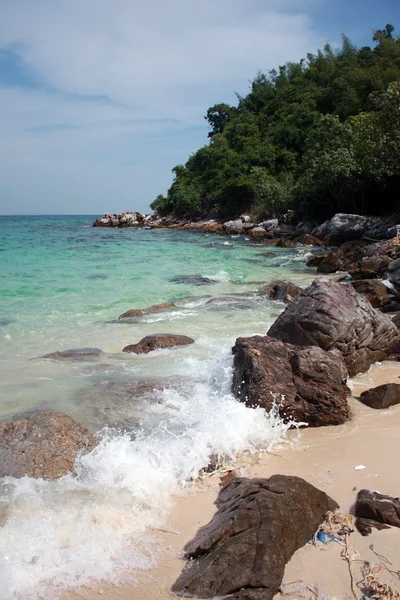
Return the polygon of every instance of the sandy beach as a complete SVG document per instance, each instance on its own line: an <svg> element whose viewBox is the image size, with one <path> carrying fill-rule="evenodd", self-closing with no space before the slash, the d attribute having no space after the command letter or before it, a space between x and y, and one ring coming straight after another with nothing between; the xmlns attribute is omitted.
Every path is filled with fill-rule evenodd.
<svg viewBox="0 0 400 600"><path fill-rule="evenodd" d="M365 389L389 382L398 382L400 375L400 362L385 362L373 365L369 371L351 380L352 397L350 401L353 417L344 425L289 432L288 442L268 453L242 456L235 466L237 475L249 477L268 477L274 474L295 475L303 478L324 491L339 503L341 512L350 513L358 491L365 488L395 496L399 495L398 459L400 455L400 406L380 411L362 405L357 398ZM64 600L91 599L100 597L112 600L168 600L175 597L169 590L185 564L181 557L182 548L194 535L199 527L207 523L215 512L214 502L220 488L221 480L217 475L198 482L190 492L176 498L164 530L157 533L161 548L157 567L149 571L134 574L138 582L134 585L101 586L97 583L90 589L86 588L64 596ZM348 562L341 557L343 547L335 542L326 547L321 544L317 547L310 544L297 551L286 567L281 593L275 598L353 598ZM380 566L379 578L399 587L399 577L389 573L388 569L395 572L400 570L400 529L393 528L381 531L374 530L367 538L356 532L349 537L352 561L351 565L357 598L362 598L363 594L356 584L361 580L361 566L365 560ZM360 464L366 468L354 470Z"/></svg>

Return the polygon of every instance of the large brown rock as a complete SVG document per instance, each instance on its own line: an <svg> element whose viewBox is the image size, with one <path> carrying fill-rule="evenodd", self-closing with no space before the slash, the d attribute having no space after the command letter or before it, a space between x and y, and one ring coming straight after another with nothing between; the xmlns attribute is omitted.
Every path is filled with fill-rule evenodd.
<svg viewBox="0 0 400 600"><path fill-rule="evenodd" d="M379 278L384 274L390 262L389 256L376 256L364 258L360 261L352 263L346 262L346 270L355 280Z"/></svg>
<svg viewBox="0 0 400 600"><path fill-rule="evenodd" d="M304 347L294 346L269 337L255 336L248 338L238 338L233 348L234 358L234 369L232 391L236 397L250 407L260 406L269 412L277 403L282 419L306 423L311 426L337 425L346 421L350 415L347 399L348 389L345 383L347 374L342 357L338 352L327 352L317 347Z"/></svg>
<svg viewBox="0 0 400 600"><path fill-rule="evenodd" d="M387 383L365 391L361 394L360 398L361 402L372 408L379 409L384 409L400 403L400 384L396 383Z"/></svg>
<svg viewBox="0 0 400 600"><path fill-rule="evenodd" d="M259 290L259 293L265 295L270 299L287 303L291 301L295 298L302 292L302 288L291 282L280 280L274 280Z"/></svg>
<svg viewBox="0 0 400 600"><path fill-rule="evenodd" d="M357 499L355 506L355 514L357 518L356 525L362 535L369 535L371 526L375 528L378 523L400 527L400 499L385 495L375 491L370 491L364 488L358 492Z"/></svg>
<svg viewBox="0 0 400 600"><path fill-rule="evenodd" d="M344 255L340 249L335 252L329 253L317 266L318 273L327 274L334 273L338 271L345 271L345 259Z"/></svg>
<svg viewBox="0 0 400 600"><path fill-rule="evenodd" d="M169 311L176 307L174 303L169 302L155 305L142 309L132 309L120 315L117 319L121 319L134 318L139 317L151 314L155 314Z"/></svg>
<svg viewBox="0 0 400 600"><path fill-rule="evenodd" d="M275 475L267 479L255 479L235 478L222 489L216 502L218 510L209 524L199 529L194 539L185 546L185 555L190 561L172 588L173 593L186 597L211 598L229 596L229 600L271 600L278 591L284 574L285 565L297 549L303 546L312 538L328 511L334 511L338 506L329 496L302 479L294 476Z"/></svg>
<svg viewBox="0 0 400 600"><path fill-rule="evenodd" d="M400 332L388 317L372 307L368 300L356 292L351 285L328 281L315 280L303 293L290 303L268 331L268 335L289 343L302 346L318 346L325 350L338 349L342 354L350 376L366 371L373 362L384 360L400 342Z"/></svg>
<svg viewBox="0 0 400 600"><path fill-rule="evenodd" d="M361 280L357 280L350 283L356 291L366 297L374 308L379 308L385 304L389 300L389 296L388 289L382 282L377 279L365 279Z"/></svg>
<svg viewBox="0 0 400 600"><path fill-rule="evenodd" d="M194 343L193 339L187 336L174 334L153 334L145 337L136 344L126 346L122 352L141 354L145 353L146 354L154 350L169 348L176 346L186 345Z"/></svg>
<svg viewBox="0 0 400 600"><path fill-rule="evenodd" d="M96 445L96 441L86 428L66 415L49 409L45 409L17 415L11 420L0 421L0 477L9 476L20 478L26 475L35 478L56 479L70 472L74 473L74 463L79 453L83 451L88 452Z"/></svg>

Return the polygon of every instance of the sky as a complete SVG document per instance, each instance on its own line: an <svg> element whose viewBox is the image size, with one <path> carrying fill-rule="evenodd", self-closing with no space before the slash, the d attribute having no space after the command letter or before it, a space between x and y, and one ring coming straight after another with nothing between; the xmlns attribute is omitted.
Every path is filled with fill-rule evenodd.
<svg viewBox="0 0 400 600"><path fill-rule="evenodd" d="M204 118L208 107L220 102L235 103L235 92L245 95L254 76L289 61L296 61L329 42L335 47L340 46L340 34L345 33L359 46L372 44L372 31L392 22L400 34L400 0L145 0L0 0L0 214L99 214L128 210L149 211L149 205L159 193L165 194L173 179L171 169L178 164L184 164L191 153L207 143L207 124Z"/></svg>

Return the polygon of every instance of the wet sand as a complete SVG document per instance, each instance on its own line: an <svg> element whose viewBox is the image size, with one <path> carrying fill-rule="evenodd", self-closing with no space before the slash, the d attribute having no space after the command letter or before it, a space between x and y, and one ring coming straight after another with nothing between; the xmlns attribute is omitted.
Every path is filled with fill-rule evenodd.
<svg viewBox="0 0 400 600"><path fill-rule="evenodd" d="M349 512L359 490L365 488L396 496L400 495L399 461L400 457L400 405L384 411L375 410L361 404L356 398L366 389L388 382L400 382L400 363L387 362L375 364L366 374L357 376L350 383L353 396L350 400L353 417L351 421L341 426L302 430L298 433L291 431L285 444L270 453L242 456L235 467L237 474L249 477L268 477L277 473L302 477L328 494L339 503L342 512ZM214 502L221 482L217 475L198 482L193 490L176 498L174 507L171 511L164 531L156 532L161 547L157 568L136 574L136 584L106 585L94 584L91 589L87 588L63 596L63 600L106 598L110 600L169 600L176 597L169 590L185 564L181 557L183 547L194 535L199 527L207 523L215 512ZM341 556L342 547L335 542L326 547L309 545L297 551L286 567L283 583L284 594L278 594L275 598L353 598L348 563ZM367 538L356 532L349 537L350 545L360 558L382 566L378 577L400 587L400 578L389 574L386 567L394 571L400 571L400 529L393 528L381 531L374 530ZM356 585L361 578L360 571L361 561L351 562L357 599L364 595ZM365 465L362 470L353 470L357 465ZM391 565L376 554L390 561Z"/></svg>

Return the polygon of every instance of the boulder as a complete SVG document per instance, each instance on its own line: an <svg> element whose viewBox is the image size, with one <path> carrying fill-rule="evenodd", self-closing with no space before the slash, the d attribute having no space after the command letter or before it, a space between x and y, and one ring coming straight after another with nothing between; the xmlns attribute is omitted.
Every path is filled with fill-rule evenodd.
<svg viewBox="0 0 400 600"><path fill-rule="evenodd" d="M271 600L278 591L284 574L285 565L297 549L303 546L312 538L328 511L333 511L339 506L330 497L304 480L294 476L274 475L268 479L249 479L236 477L221 489L216 502L218 510L210 522L199 529L194 539L184 547L185 557L190 561L171 589L177 595L186 597L211 598L229 596L230 600Z"/></svg>
<svg viewBox="0 0 400 600"><path fill-rule="evenodd" d="M291 301L295 298L302 292L302 288L293 283L280 280L274 280L262 288L257 292L265 295L270 299L287 303Z"/></svg>
<svg viewBox="0 0 400 600"><path fill-rule="evenodd" d="M336 351L327 352L315 346L309 347L301 347L279 341L267 336L255 336L247 338L238 338L233 348L234 360L232 391L236 397L250 407L260 406L269 412L276 403L279 408L280 416L287 421L301 422L313 426L337 425L346 421L350 415L347 399L349 392L346 383L347 371L340 353Z"/></svg>
<svg viewBox="0 0 400 600"><path fill-rule="evenodd" d="M147 336L140 340L137 344L129 345L123 348L123 352L139 354L145 354L158 349L170 348L176 346L188 345L194 343L193 339L187 336L174 334L153 334Z"/></svg>
<svg viewBox="0 0 400 600"><path fill-rule="evenodd" d="M97 358L101 353L102 355L102 350L95 348L79 348L77 349L70 349L62 351L58 351L51 353L45 355L40 358L43 358L57 360L69 360L78 361L91 360Z"/></svg>
<svg viewBox="0 0 400 600"><path fill-rule="evenodd" d="M375 240L389 239L398 235L398 226L394 225L375 217L368 217L352 214L339 213L319 226L312 232L314 236L325 241L327 245L339 245L347 241L360 240L364 238Z"/></svg>
<svg viewBox="0 0 400 600"><path fill-rule="evenodd" d="M330 253L317 265L317 269L318 273L325 274L329 274L334 273L338 271L345 271L345 259L343 254L339 249L338 251Z"/></svg>
<svg viewBox="0 0 400 600"><path fill-rule="evenodd" d="M274 218L276 219L270 219L259 223L259 226L263 228L267 231L270 231L276 229L279 225L278 219Z"/></svg>
<svg viewBox="0 0 400 600"><path fill-rule="evenodd" d="M250 229L249 233L250 235L253 239L257 239L267 237L268 233L267 232L263 227L258 226L251 229Z"/></svg>
<svg viewBox="0 0 400 600"><path fill-rule="evenodd" d="M363 527L359 528L359 520L363 526L363 520L370 520L369 526L374 526L373 522L380 523L397 527L400 527L400 499L379 493L380 492L363 489L358 492L357 499L355 506L355 514L357 518L356 525L363 535L368 535L369 531Z"/></svg>
<svg viewBox="0 0 400 600"><path fill-rule="evenodd" d="M343 284L332 281L315 280L307 289L289 304L268 331L268 335L288 343L304 346L319 346L325 350L337 349L341 352L351 377L368 369L374 362L385 359L400 342L400 332L388 317L373 308L365 297L357 293L350 284Z"/></svg>
<svg viewBox="0 0 400 600"><path fill-rule="evenodd" d="M298 243L298 244L310 246L322 246L323 242L317 238L307 233L294 240Z"/></svg>
<svg viewBox="0 0 400 600"><path fill-rule="evenodd" d="M79 453L90 451L97 443L95 439L86 428L66 415L49 409L45 409L18 414L10 420L0 420L0 477L10 476L19 478L25 476L54 480L70 472L74 473L74 464Z"/></svg>
<svg viewBox="0 0 400 600"><path fill-rule="evenodd" d="M399 330L400 328L400 313L398 313L393 317L392 321L396 326Z"/></svg>
<svg viewBox="0 0 400 600"><path fill-rule="evenodd" d="M223 223L223 230L227 232L229 234L239 234L243 233L244 229L244 224L242 220L240 219L235 219L237 220L233 220Z"/></svg>
<svg viewBox="0 0 400 600"><path fill-rule="evenodd" d="M281 237L276 244L277 247L288 248L292 248L296 247L296 243L294 242L290 239L286 237Z"/></svg>
<svg viewBox="0 0 400 600"><path fill-rule="evenodd" d="M306 265L309 267L317 267L328 257L328 253L319 253L313 255L307 260Z"/></svg>
<svg viewBox="0 0 400 600"><path fill-rule="evenodd" d="M156 305L155 305L142 309L132 309L120 315L117 319L123 319L130 318L139 317L151 314L155 314L165 312L177 307L172 303L168 302Z"/></svg>
<svg viewBox="0 0 400 600"><path fill-rule="evenodd" d="M377 279L364 279L351 282L351 284L356 291L366 297L374 308L379 308L385 304L389 299L388 289L382 282Z"/></svg>
<svg viewBox="0 0 400 600"><path fill-rule="evenodd" d="M390 262L389 256L378 256L374 257L365 257L360 261L353 263L346 262L346 269L351 276L356 280L365 279L381 278L383 274L386 270Z"/></svg>
<svg viewBox="0 0 400 600"><path fill-rule="evenodd" d="M387 383L365 391L361 394L360 399L363 404L375 409L385 409L400 403L400 383Z"/></svg>
<svg viewBox="0 0 400 600"><path fill-rule="evenodd" d="M393 286L397 292L400 292L400 258L398 258L394 260L390 262L390 263L387 267L388 278L390 282Z"/></svg>

